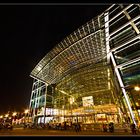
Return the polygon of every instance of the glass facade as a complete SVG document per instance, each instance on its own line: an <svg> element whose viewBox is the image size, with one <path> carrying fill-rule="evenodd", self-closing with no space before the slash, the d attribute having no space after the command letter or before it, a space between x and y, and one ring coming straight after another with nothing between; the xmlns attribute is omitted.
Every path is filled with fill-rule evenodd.
<svg viewBox="0 0 140 140"><path fill-rule="evenodd" d="M30 103L30 107L33 111L33 117L39 117L39 113L35 113L36 111L41 112L41 107L43 111L38 120L41 122L41 116L44 123L48 122L51 120L58 122L69 121L73 122L78 121L84 124L91 124L107 122L121 123L126 122L130 117L130 122L139 123L140 95L140 91L133 90L135 86L140 86L140 55L139 51L140 35L139 37L140 29L140 4L119 5L113 4L111 7L79 28L54 47L36 66L31 73L31 77L38 80L33 81L33 88Z"/></svg>

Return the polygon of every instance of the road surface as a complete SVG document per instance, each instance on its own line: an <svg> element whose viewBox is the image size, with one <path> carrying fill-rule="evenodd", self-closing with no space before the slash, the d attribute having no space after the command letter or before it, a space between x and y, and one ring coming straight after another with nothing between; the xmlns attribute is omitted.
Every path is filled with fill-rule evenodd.
<svg viewBox="0 0 140 140"><path fill-rule="evenodd" d="M36 129L27 129L19 128L15 128L12 130L0 130L0 136L140 136L140 133L135 134L137 135L132 135L131 132L116 132L112 133L108 132L94 131L84 131L78 132L66 130L54 130L38 129L40 130Z"/></svg>

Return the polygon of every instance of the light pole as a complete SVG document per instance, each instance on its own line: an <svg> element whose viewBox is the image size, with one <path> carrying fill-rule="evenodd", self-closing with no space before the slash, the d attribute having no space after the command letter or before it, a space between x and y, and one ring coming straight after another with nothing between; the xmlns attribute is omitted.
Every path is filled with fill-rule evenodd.
<svg viewBox="0 0 140 140"><path fill-rule="evenodd" d="M12 117L13 115L13 117L17 115L17 112L13 112Z"/></svg>
<svg viewBox="0 0 140 140"><path fill-rule="evenodd" d="M28 124L29 119L28 112L29 114L29 110L27 108L24 112L25 114L24 118L25 116L24 121L25 123L26 121ZM26 120L27 117L27 121Z"/></svg>
<svg viewBox="0 0 140 140"><path fill-rule="evenodd" d="M13 112L12 117L13 115L12 123L15 122L15 117L17 114L17 112ZM14 120L14 121L13 122L13 120Z"/></svg>
<svg viewBox="0 0 140 140"><path fill-rule="evenodd" d="M3 120L3 115L1 115L0 117L0 121L2 124Z"/></svg>
<svg viewBox="0 0 140 140"><path fill-rule="evenodd" d="M74 97L70 97L69 99L71 112L72 123L73 121L73 115L72 117L73 114L72 109L73 111L73 106L72 105L74 102Z"/></svg>
<svg viewBox="0 0 140 140"><path fill-rule="evenodd" d="M4 122L5 124L8 120L8 118L9 114L5 114L4 118Z"/></svg>

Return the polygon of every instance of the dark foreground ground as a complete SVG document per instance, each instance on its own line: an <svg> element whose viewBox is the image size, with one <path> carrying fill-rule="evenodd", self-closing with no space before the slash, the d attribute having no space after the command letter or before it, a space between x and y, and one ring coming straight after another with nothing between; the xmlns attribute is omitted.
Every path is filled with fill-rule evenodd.
<svg viewBox="0 0 140 140"><path fill-rule="evenodd" d="M134 136L138 136L138 137L140 136L140 132L139 131L136 135L132 135L131 132L116 132L112 133L108 132L94 131L84 131L78 132L66 130L47 130L39 129L41 130L33 129L27 129L19 128L15 128L12 130L0 130L0 136L128 136L126 137L131 136L129 137Z"/></svg>

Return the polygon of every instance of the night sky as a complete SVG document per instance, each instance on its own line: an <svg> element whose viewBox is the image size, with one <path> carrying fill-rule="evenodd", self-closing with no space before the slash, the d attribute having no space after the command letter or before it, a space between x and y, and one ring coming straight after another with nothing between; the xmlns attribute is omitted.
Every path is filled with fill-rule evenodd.
<svg viewBox="0 0 140 140"><path fill-rule="evenodd" d="M58 5L57 4L51 5L46 4L42 5L21 5L15 4L17 5L0 5L0 59L1 63L0 70L0 114L6 113L8 111L24 111L24 109L28 107L30 99L33 79L29 76L31 72L37 64L46 54L48 52L58 43L68 35L85 23L102 12L111 5L107 5L103 4L97 5L73 5L70 4Z"/></svg>

